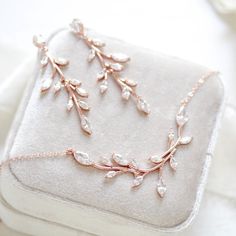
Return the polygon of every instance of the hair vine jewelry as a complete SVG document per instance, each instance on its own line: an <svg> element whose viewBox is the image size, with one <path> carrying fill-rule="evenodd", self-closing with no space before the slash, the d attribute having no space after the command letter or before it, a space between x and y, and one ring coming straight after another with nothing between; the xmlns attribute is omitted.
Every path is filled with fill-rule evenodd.
<svg viewBox="0 0 236 236"><path fill-rule="evenodd" d="M54 91L56 95L58 93L63 89L68 93L69 99L68 97L67 110L70 111L75 106L80 119L80 126L84 132L90 135L92 131L90 123L84 113L84 112L89 111L90 107L84 99L88 97L88 92L81 87L82 83L76 79L67 78L63 72L63 68L69 65L69 60L60 57L56 57L52 56L47 47L45 39L41 35L33 37L33 41L34 45L38 48L41 54L41 61L40 61L42 68L47 68L49 64L51 67L51 77L42 80L41 87L41 92L47 92L51 87L54 82ZM58 79L55 83L56 77Z"/></svg>
<svg viewBox="0 0 236 236"><path fill-rule="evenodd" d="M171 128L168 134L168 146L166 151L159 155L157 154L152 155L146 160L149 167L141 167L135 159L131 159L125 158L121 155L117 153L113 153L111 158L105 157L105 156L101 158L101 161L96 161L90 157L87 153L81 151L77 151L73 149L68 149L64 151L60 152L51 152L37 153L29 155L21 155L10 158L0 164L0 170L5 165L7 165L12 162L30 160L42 158L53 158L65 156L72 158L80 165L85 166L103 171L106 171L105 177L110 179L121 174L132 174L134 178L132 187L137 187L141 185L145 177L149 174L154 173L158 174L158 178L156 188L157 193L160 197L164 197L167 190L167 188L162 175L164 166L168 163L173 171L177 170L178 163L174 156L180 146L188 145L192 142L193 138L192 136L187 136L183 135L183 129L188 121L189 119L185 112L186 107L194 96L197 91L198 91L208 78L217 73L218 72L210 71L199 79L192 89L182 101L179 108L175 118L176 122L176 132Z"/></svg>
<svg viewBox="0 0 236 236"><path fill-rule="evenodd" d="M100 83L100 91L102 94L106 92L108 88L108 80L110 76L114 81L118 84L121 89L121 94L123 99L127 101L132 96L136 103L138 110L146 114L150 114L150 105L141 97L136 93L136 89L137 83L134 81L120 76L120 72L123 71L125 65L130 59L130 57L122 53L115 53L109 54L104 52L103 48L105 45L105 43L98 39L93 39L87 36L85 30L83 23L77 19L74 19L70 25L73 32L76 36L83 40L90 50L88 57L88 62L92 62L96 57L99 62L102 68L102 69L97 75L97 79Z"/></svg>

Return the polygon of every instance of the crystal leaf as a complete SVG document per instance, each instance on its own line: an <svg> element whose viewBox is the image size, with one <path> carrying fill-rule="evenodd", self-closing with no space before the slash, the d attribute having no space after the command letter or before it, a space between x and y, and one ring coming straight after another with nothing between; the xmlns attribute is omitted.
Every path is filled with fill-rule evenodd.
<svg viewBox="0 0 236 236"><path fill-rule="evenodd" d="M70 81L70 85L71 84L75 86L80 86L81 84L81 82L79 80L75 79L71 79Z"/></svg>
<svg viewBox="0 0 236 236"><path fill-rule="evenodd" d="M91 49L88 56L88 62L92 62L96 55L96 53L94 49Z"/></svg>
<svg viewBox="0 0 236 236"><path fill-rule="evenodd" d="M128 79L124 79L124 82L128 85L132 87L133 87L137 86L137 82L136 82L133 80Z"/></svg>
<svg viewBox="0 0 236 236"><path fill-rule="evenodd" d="M69 64L69 60L59 57L57 58L55 58L54 61L57 65L61 66L65 66Z"/></svg>
<svg viewBox="0 0 236 236"><path fill-rule="evenodd" d="M101 80L105 78L106 71L105 73L104 69L102 72L101 70L98 74L97 72L97 80Z"/></svg>
<svg viewBox="0 0 236 236"><path fill-rule="evenodd" d="M90 108L88 104L84 101L81 101L81 99L78 103L81 109L86 110L88 111Z"/></svg>
<svg viewBox="0 0 236 236"><path fill-rule="evenodd" d="M72 99L71 97L68 101L67 106L67 110L70 111L72 109L74 104Z"/></svg>
<svg viewBox="0 0 236 236"><path fill-rule="evenodd" d="M167 189L165 183L164 185L163 181L161 177L158 181L157 186L157 192L159 195L159 196L163 198L165 194Z"/></svg>
<svg viewBox="0 0 236 236"><path fill-rule="evenodd" d="M179 126L183 126L188 120L188 117L185 115L181 114L177 114L176 117L176 121Z"/></svg>
<svg viewBox="0 0 236 236"><path fill-rule="evenodd" d="M122 166L126 166L129 165L129 161L125 159L119 154L113 154L112 157L114 161L118 164Z"/></svg>
<svg viewBox="0 0 236 236"><path fill-rule="evenodd" d="M81 119L81 127L86 133L91 134L92 134L92 131L90 123L87 118L88 117L82 116Z"/></svg>
<svg viewBox="0 0 236 236"><path fill-rule="evenodd" d="M159 155L154 155L150 157L150 161L157 164L158 163L159 163L163 160L161 156Z"/></svg>
<svg viewBox="0 0 236 236"><path fill-rule="evenodd" d="M129 162L129 166L135 169L138 169L138 165L135 159L132 159L130 163Z"/></svg>
<svg viewBox="0 0 236 236"><path fill-rule="evenodd" d="M124 87L122 90L122 98L125 100L129 100L131 93L130 89L128 87Z"/></svg>
<svg viewBox="0 0 236 236"><path fill-rule="evenodd" d="M174 139L174 134L173 129L170 129L168 136L169 142L173 141Z"/></svg>
<svg viewBox="0 0 236 236"><path fill-rule="evenodd" d="M102 47L105 46L105 43L103 42L99 39L93 39L92 41L94 45L98 47Z"/></svg>
<svg viewBox="0 0 236 236"><path fill-rule="evenodd" d="M48 63L48 57L45 55L44 55L41 60L40 62L43 67L45 67Z"/></svg>
<svg viewBox="0 0 236 236"><path fill-rule="evenodd" d="M88 154L83 152L77 151L76 151L74 155L75 158L77 162L78 162L83 165L88 166L92 165L94 162L90 159Z"/></svg>
<svg viewBox="0 0 236 236"><path fill-rule="evenodd" d="M41 88L41 92L43 92L47 90L51 87L52 83L52 79L44 79L43 81L42 79Z"/></svg>
<svg viewBox="0 0 236 236"><path fill-rule="evenodd" d="M184 144L182 145L189 144L192 140L193 138L190 136L184 136L186 137L182 137L180 140L180 144Z"/></svg>
<svg viewBox="0 0 236 236"><path fill-rule="evenodd" d="M145 113L145 114L149 114L150 112L150 106L144 99L140 98L139 98L137 102L137 106L138 110Z"/></svg>
<svg viewBox="0 0 236 236"><path fill-rule="evenodd" d="M61 89L61 87L62 85L60 81L58 81L54 86L54 91L55 93L60 91Z"/></svg>
<svg viewBox="0 0 236 236"><path fill-rule="evenodd" d="M36 47L42 48L44 45L45 47L46 41L43 37L42 35L36 35L34 36L33 37L33 42Z"/></svg>
<svg viewBox="0 0 236 236"><path fill-rule="evenodd" d="M100 93L102 94L106 92L108 88L108 82L105 80L101 83L100 88Z"/></svg>
<svg viewBox="0 0 236 236"><path fill-rule="evenodd" d="M121 53L113 53L111 56L112 59L117 62L124 63L130 60L130 57L125 54Z"/></svg>
<svg viewBox="0 0 236 236"><path fill-rule="evenodd" d="M79 96L84 97L88 97L88 94L86 90L80 87L78 87L77 89L76 87L76 92L77 92Z"/></svg>
<svg viewBox="0 0 236 236"><path fill-rule="evenodd" d="M117 175L117 171L109 171L105 176L105 178L112 178Z"/></svg>
<svg viewBox="0 0 236 236"><path fill-rule="evenodd" d="M178 169L177 168L178 163L177 162L175 158L173 157L171 157L170 160L170 167L174 170Z"/></svg>
<svg viewBox="0 0 236 236"><path fill-rule="evenodd" d="M83 26L83 25L79 19L74 19L70 25L70 26L74 33L82 33L84 29Z"/></svg>
<svg viewBox="0 0 236 236"><path fill-rule="evenodd" d="M118 63L111 63L110 65L110 69L111 68L115 71L119 72L120 71L124 68L124 66Z"/></svg>
<svg viewBox="0 0 236 236"><path fill-rule="evenodd" d="M105 157L101 157L101 162L103 165L111 167L112 166L112 162L111 162L110 158Z"/></svg>
<svg viewBox="0 0 236 236"><path fill-rule="evenodd" d="M135 177L135 178L133 182L133 187L136 187L140 185L141 184L142 184L144 178L142 177L144 176L139 176Z"/></svg>

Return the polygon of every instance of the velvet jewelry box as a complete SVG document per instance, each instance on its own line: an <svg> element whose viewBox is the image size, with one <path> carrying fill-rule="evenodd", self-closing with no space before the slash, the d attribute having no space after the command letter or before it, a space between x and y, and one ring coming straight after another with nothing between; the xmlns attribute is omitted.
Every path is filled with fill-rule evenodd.
<svg viewBox="0 0 236 236"><path fill-rule="evenodd" d="M223 95L223 87L218 76L214 74L196 94L188 108L189 121L186 128L185 133L194 137L192 143L185 147L181 147L175 156L178 163L177 169L174 173L167 165L163 171L163 175L168 189L164 198L157 197L156 189L157 175L153 173L146 177L144 183L137 189L132 189L132 177L128 175L121 175L109 181L104 179L104 172L77 165L73 160L67 158L45 159L18 162L12 163L1 171L1 195L0 214L4 223L17 230L33 235L80 235L84 234L107 235L157 235L158 231L170 232L180 230L188 226L198 211L214 146L218 125L222 111ZM49 71L41 72L38 58L29 66L23 68L22 73L16 76L16 80L25 75L24 71L33 71L29 77L30 82L12 128L3 160L18 155L42 152L62 150L72 147L89 154L95 158L117 152L127 156L135 156L139 162L145 162L148 155L156 152L165 150L169 128L174 126L176 113L180 103L193 86L209 69L199 65L128 44L119 40L100 35L91 30L87 33L103 40L106 44L106 51L123 52L130 56L131 60L124 72L126 77L135 79L138 83L137 91L144 96L151 106L151 113L148 117L140 115L131 101L126 102L122 101L119 89L115 84L110 83L108 92L101 97L96 80L96 75L100 68L99 63L88 64L86 60L88 53L88 48L67 29L60 29L50 37L49 46L52 54L70 59L70 66L65 73L72 78L78 78L90 92L89 102L91 107L89 118L93 127L93 134L89 137L81 133L78 116L75 111L66 112L67 94L62 92L58 97L52 93L40 94L40 88L41 80L50 76Z"/></svg>

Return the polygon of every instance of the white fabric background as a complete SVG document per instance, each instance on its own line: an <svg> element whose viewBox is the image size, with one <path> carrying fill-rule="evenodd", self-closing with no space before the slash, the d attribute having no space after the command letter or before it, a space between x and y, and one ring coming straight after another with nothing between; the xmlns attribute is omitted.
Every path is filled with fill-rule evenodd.
<svg viewBox="0 0 236 236"><path fill-rule="evenodd" d="M0 0L0 66L0 150L4 149L4 140L25 85L26 81L12 81L9 75L16 70L19 65L35 52L31 43L32 33L48 33L58 27L66 24L74 17L80 17L86 25L102 33L123 39L129 42L183 58L217 69L222 72L222 77L225 84L228 100L222 128L212 165L206 191L199 214L191 226L187 230L173 235L236 235L236 160L235 155L236 121L236 79L236 52L235 48L236 30L236 16L231 15L223 16L216 13L208 2L203 0L187 0L171 1L151 0L147 1L129 0L111 1L107 0L93 1L89 0L53 1L40 0L37 4L33 1ZM0 226L0 235L16 235L16 234Z"/></svg>

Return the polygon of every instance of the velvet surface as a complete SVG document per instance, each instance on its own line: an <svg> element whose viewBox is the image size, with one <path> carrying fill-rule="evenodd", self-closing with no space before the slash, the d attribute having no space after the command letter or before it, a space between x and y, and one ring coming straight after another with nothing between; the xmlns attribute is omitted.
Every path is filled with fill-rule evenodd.
<svg viewBox="0 0 236 236"><path fill-rule="evenodd" d="M111 81L107 94L100 96L96 81L96 73L101 70L98 63L87 64L86 59L89 50L68 31L61 31L53 37L50 43L50 50L56 55L65 57L70 59L70 66L65 73L70 77L79 78L90 93L89 102L92 108L88 115L93 127L93 134L90 138L82 135L77 115L73 110L69 115L66 111L67 94L63 92L55 97L52 91L44 95L39 95L40 79L49 76L49 71L36 73L34 89L26 107L21 123L14 138L9 156L45 151L56 151L72 147L90 154L94 159L98 159L103 154L109 155L113 152L117 152L129 157L134 157L141 163L146 161L148 156L155 153L160 153L165 150L168 132L170 128L175 126L175 117L180 101L191 89L196 82L208 69L180 59L156 53L113 39L98 35L107 42L106 51L125 52L131 56L131 61L124 73L128 78L135 79L139 84L137 91L147 99L151 106L151 113L149 117L142 116L137 111L132 101L125 103L121 100L119 88ZM195 138L189 146L179 148L175 158L179 162L177 172L173 173L167 165L164 170L164 178L167 185L167 194L163 200L158 197L156 191L157 174L152 174L146 177L141 187L135 191L131 189L132 177L128 175L122 175L110 181L104 181L104 172L99 171L79 166L70 159L38 160L11 164L11 170L20 182L29 187L65 200L86 205L159 227L172 227L180 224L188 218L192 211L196 202L196 195L201 182L201 178L212 134L215 127L216 118L222 101L223 92L221 83L216 75L208 81L196 95L187 109L190 119L184 131L185 135L191 135Z"/></svg>

